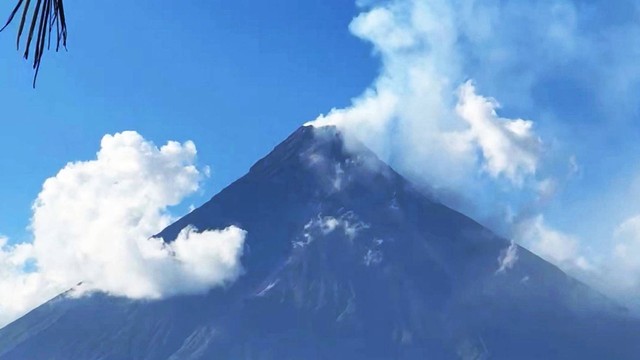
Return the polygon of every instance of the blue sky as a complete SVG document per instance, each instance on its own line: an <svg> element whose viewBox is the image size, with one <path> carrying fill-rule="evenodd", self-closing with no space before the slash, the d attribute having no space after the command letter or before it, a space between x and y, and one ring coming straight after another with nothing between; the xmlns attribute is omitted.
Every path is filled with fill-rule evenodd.
<svg viewBox="0 0 640 360"><path fill-rule="evenodd" d="M31 69L15 50L15 26L0 35L0 68L3 75L0 91L3 110L0 137L0 172L1 180L0 231L14 240L24 239L31 211L30 207L46 178L54 175L67 162L93 158L103 134L133 129L159 144L171 140L193 140L199 149L199 163L211 165L213 175L203 188L205 193L190 200L197 205L248 170L249 166L300 125L332 107L345 105L374 78L379 63L370 56L370 47L349 34L348 24L357 11L354 3L342 1L299 1L283 0L260 2L242 0L230 2L212 2L138 1L127 4L125 12L120 2L88 3L70 1L67 5L69 28L69 52L46 54L36 91L30 88ZM8 14L11 4L0 5L0 14Z"/></svg>
<svg viewBox="0 0 640 360"><path fill-rule="evenodd" d="M211 166L212 174L195 192L183 187L181 194L187 197L173 215L184 213L190 205L198 205L247 171L248 167L307 120L332 123L361 138L395 168L418 183L434 188L442 200L530 249L569 272L623 298L638 298L640 287L640 202L639 125L640 60L640 4L631 0L462 1L458 0L256 1L199 1L182 3L144 0L126 4L67 1L70 51L45 55L36 91L31 88L31 69L15 50L14 26L0 36L2 131L0 135L0 199L0 231L12 243L30 242L39 229L27 230L37 194L53 196L59 213L75 201L41 191L45 179L55 176L69 161L95 160L102 136L135 129L144 139L128 132L113 142L135 152L145 148L148 140L160 146L168 140L193 141L198 149L198 166ZM168 197L147 210L159 216L148 224L165 225L161 207L174 198ZM190 144L183 144L174 155L186 159L179 170L189 174ZM125 224L141 207L118 218ZM99 161L78 166L82 169L101 166ZM11 4L0 5L0 13L9 13ZM15 256L16 251L1 252L0 256ZM134 232L148 236L148 227ZM142 164L157 164L143 156ZM92 229L90 221L78 228Z"/></svg>

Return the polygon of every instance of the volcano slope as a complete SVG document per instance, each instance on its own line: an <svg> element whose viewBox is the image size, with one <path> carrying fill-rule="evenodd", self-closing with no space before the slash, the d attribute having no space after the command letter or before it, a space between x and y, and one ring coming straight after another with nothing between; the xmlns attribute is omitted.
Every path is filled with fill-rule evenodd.
<svg viewBox="0 0 640 360"><path fill-rule="evenodd" d="M442 205L413 186L361 144L351 140L347 150L343 134L334 127L302 127L251 168L249 172L204 204L157 235L170 242L188 225L203 231L235 225L248 231L242 262L244 273L234 284L201 295L179 296L157 301L135 301L97 293L79 298L61 295L0 330L0 359L402 359L640 359L640 323L620 307L527 250L497 236L469 218Z"/></svg>

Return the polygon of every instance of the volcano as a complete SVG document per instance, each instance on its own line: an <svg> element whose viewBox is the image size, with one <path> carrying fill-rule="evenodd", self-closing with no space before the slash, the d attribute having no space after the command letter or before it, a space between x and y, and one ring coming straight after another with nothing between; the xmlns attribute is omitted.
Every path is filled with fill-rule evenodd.
<svg viewBox="0 0 640 360"><path fill-rule="evenodd" d="M0 330L0 359L262 359L629 359L640 359L640 322L615 303L520 246L498 236L471 219L447 207L406 180L362 144L343 135L337 128L302 126L239 179L210 200L156 235L170 242L188 225L203 231L238 226L248 232L241 260L244 272L236 282L201 295L178 296L156 301L137 301L96 293L78 298L62 294Z"/></svg>

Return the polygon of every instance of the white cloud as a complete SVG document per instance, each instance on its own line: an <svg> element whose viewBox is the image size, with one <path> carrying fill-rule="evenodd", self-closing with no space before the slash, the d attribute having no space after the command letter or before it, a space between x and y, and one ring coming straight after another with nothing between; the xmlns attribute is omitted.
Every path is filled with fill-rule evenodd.
<svg viewBox="0 0 640 360"><path fill-rule="evenodd" d="M513 268L518 260L518 246L512 241L510 245L505 249L503 250L498 258L499 269L495 273L503 273L512 268Z"/></svg>
<svg viewBox="0 0 640 360"><path fill-rule="evenodd" d="M640 216L635 216L623 222L615 231L614 236L616 240L616 244L614 248L614 256L619 262L621 264L630 270L630 271L640 275ZM640 276L637 276L636 282L640 285ZM635 279L636 275L633 276Z"/></svg>
<svg viewBox="0 0 640 360"><path fill-rule="evenodd" d="M494 177L504 176L516 184L521 184L525 176L535 174L538 165L541 140L532 131L533 123L527 120L517 119L513 120L500 118L495 111L500 106L494 99L486 98L476 94L476 89L472 82L468 81L459 88L459 100L456 110L459 116L468 123L470 139L474 141L481 150L484 158L483 168Z"/></svg>
<svg viewBox="0 0 640 360"><path fill-rule="evenodd" d="M518 242L546 260L559 266L565 270L572 271L584 271L589 270L592 266L584 256L578 239L568 234L563 233L550 227L546 224L542 215L539 215L534 217L520 222L516 227L515 237Z"/></svg>
<svg viewBox="0 0 640 360"><path fill-rule="evenodd" d="M610 236L610 241L603 243L597 254L582 255L584 251L579 240L546 228L548 239L544 244L556 255L548 259L573 275L582 279L606 294L616 299L626 306L637 312L640 311L640 215L636 215L620 223Z"/></svg>
<svg viewBox="0 0 640 360"><path fill-rule="evenodd" d="M159 298L180 293L198 293L233 280L243 271L239 260L246 232L235 227L201 232L191 228L183 230L174 242L166 245L161 239L149 238L172 222L168 207L179 203L187 196L197 191L202 175L195 165L196 149L192 142L170 142L159 148L136 133L131 131L103 137L96 160L69 163L53 177L46 180L33 206L32 230L34 242L14 246L0 245L0 312L5 322L83 281L82 291L102 291L114 295L135 298Z"/></svg>
<svg viewBox="0 0 640 360"><path fill-rule="evenodd" d="M640 214L628 219L618 226L613 235L614 243L613 250L604 265L604 276L607 280L605 283L607 289L616 294L626 299L634 305L640 307L640 274Z"/></svg>
<svg viewBox="0 0 640 360"><path fill-rule="evenodd" d="M378 3L356 17L350 25L352 33L372 44L375 52L381 59L383 66L379 76L371 86L346 109L333 109L326 115L320 116L312 123L317 126L336 125L358 138L384 158L392 158L393 165L405 174L423 181L432 187L450 189L469 196L478 189L473 178L486 174L493 178L503 178L515 185L521 185L526 177L535 175L538 165L541 142L533 132L533 122L524 120L500 118L496 113L497 101L477 94L474 84L470 81L464 81L463 57L457 41L466 31L457 24L457 16L462 10L448 1L398 0Z"/></svg>
<svg viewBox="0 0 640 360"><path fill-rule="evenodd" d="M346 212L338 217L330 216L323 216L320 214L316 217L311 219L305 224L301 239L295 240L293 243L294 247L302 248L308 245L320 236L325 236L339 230L350 240L354 240L361 231L370 227L371 226L359 220L353 212Z"/></svg>
<svg viewBox="0 0 640 360"><path fill-rule="evenodd" d="M27 261L32 257L33 248L30 244L8 245L8 239L0 237L0 327L35 307L44 301L49 297L56 295L57 289L44 282L40 274L26 272Z"/></svg>
<svg viewBox="0 0 640 360"><path fill-rule="evenodd" d="M582 280L635 311L640 311L640 215L634 216L622 222L610 236L613 241L602 243L600 249L596 254L577 237L564 233L550 227L541 215L521 222L517 225L516 238L518 242L546 260L556 265L568 273Z"/></svg>
<svg viewBox="0 0 640 360"><path fill-rule="evenodd" d="M232 226L222 230L218 230L199 232L194 228L190 227L183 229L175 240L167 245L161 238L138 239L138 247L144 260L142 276L143 282L129 283L115 280L116 287L111 290L104 287L98 289L133 298L160 298L172 295L188 293L201 293L213 287L234 281L242 272L239 259L243 252L243 248L246 232L238 227Z"/></svg>

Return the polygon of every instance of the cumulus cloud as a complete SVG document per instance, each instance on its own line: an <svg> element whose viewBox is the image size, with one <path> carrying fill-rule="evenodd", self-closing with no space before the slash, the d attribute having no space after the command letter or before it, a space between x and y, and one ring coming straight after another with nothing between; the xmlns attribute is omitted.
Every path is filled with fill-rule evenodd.
<svg viewBox="0 0 640 360"><path fill-rule="evenodd" d="M159 148L135 132L130 131L104 136L95 160L69 163L53 177L46 180L33 206L33 215L30 227L33 233L33 243L8 246L6 240L0 244L0 290L13 290L0 292L0 310L5 322L82 281L82 291L101 291L118 296L155 299L180 293L198 293L234 280L242 273L240 258L246 233L237 227L199 232L193 228L185 228L175 240L169 244L152 236L173 221L167 207L175 205L198 189L202 174L195 165L196 149L192 142L169 142Z"/></svg>
<svg viewBox="0 0 640 360"><path fill-rule="evenodd" d="M193 293L201 293L213 287L233 281L243 272L238 258L242 255L246 232L238 227L232 226L222 230L215 230L200 232L190 226L182 230L173 242L167 244L162 238L138 239L137 245L144 260L139 272L142 282L125 282L115 278L113 290L101 285L100 290L133 298L159 298L176 294Z"/></svg>

